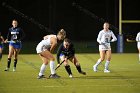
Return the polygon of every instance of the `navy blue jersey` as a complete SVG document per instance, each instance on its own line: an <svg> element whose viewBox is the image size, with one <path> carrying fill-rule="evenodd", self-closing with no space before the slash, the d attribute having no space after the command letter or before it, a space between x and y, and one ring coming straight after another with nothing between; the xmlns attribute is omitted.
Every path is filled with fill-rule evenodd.
<svg viewBox="0 0 140 93"><path fill-rule="evenodd" d="M60 58L60 54L62 54L68 57L68 58L74 56L75 52L75 49L73 44L71 43L68 49L65 48L63 44L63 42L59 47L57 53L57 59L58 65L60 63L60 59L58 58Z"/></svg>
<svg viewBox="0 0 140 93"><path fill-rule="evenodd" d="M10 29L9 27L9 31L7 35L7 39L10 41L20 41L24 38L24 34L23 30L19 27L14 27L16 28L11 27Z"/></svg>

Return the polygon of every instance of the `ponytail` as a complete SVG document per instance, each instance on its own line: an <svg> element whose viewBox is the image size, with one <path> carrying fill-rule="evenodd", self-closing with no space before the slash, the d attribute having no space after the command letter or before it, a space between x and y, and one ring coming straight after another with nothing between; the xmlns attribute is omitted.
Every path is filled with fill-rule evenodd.
<svg viewBox="0 0 140 93"><path fill-rule="evenodd" d="M64 39L66 36L66 31L64 29L60 29L60 30L57 35L59 35Z"/></svg>

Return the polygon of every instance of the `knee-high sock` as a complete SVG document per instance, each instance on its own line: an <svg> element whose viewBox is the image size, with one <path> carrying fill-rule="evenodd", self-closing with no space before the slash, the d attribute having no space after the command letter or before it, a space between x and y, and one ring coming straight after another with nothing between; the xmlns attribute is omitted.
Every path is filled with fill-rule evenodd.
<svg viewBox="0 0 140 93"><path fill-rule="evenodd" d="M98 59L98 60L95 65L96 66L97 66L101 63L101 59Z"/></svg>
<svg viewBox="0 0 140 93"><path fill-rule="evenodd" d="M11 58L8 58L7 64L7 68L10 68L11 60Z"/></svg>
<svg viewBox="0 0 140 93"><path fill-rule="evenodd" d="M0 61L2 58L2 53L0 53Z"/></svg>
<svg viewBox="0 0 140 93"><path fill-rule="evenodd" d="M44 75L45 70L47 65L46 65L43 63L40 68L39 76L40 76Z"/></svg>
<svg viewBox="0 0 140 93"><path fill-rule="evenodd" d="M69 75L72 74L71 70L70 65L66 65L65 68L67 72Z"/></svg>
<svg viewBox="0 0 140 93"><path fill-rule="evenodd" d="M76 67L79 73L81 73L82 72L81 67L80 65L76 65Z"/></svg>
<svg viewBox="0 0 140 93"><path fill-rule="evenodd" d="M106 68L108 71L110 61L106 60L105 66L105 70Z"/></svg>
<svg viewBox="0 0 140 93"><path fill-rule="evenodd" d="M14 67L16 68L17 63L17 59L14 59Z"/></svg>
<svg viewBox="0 0 140 93"><path fill-rule="evenodd" d="M51 74L55 74L55 65L54 61L50 61L50 68Z"/></svg>

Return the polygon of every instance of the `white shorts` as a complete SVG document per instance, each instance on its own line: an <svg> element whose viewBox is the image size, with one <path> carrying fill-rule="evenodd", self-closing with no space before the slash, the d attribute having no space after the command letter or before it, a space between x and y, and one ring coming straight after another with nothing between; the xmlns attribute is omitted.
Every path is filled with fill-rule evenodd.
<svg viewBox="0 0 140 93"><path fill-rule="evenodd" d="M101 45L99 45L99 51L102 50L111 50L111 46Z"/></svg>
<svg viewBox="0 0 140 93"><path fill-rule="evenodd" d="M59 58L60 56L60 59L62 59L66 56L64 54L60 54Z"/></svg>
<svg viewBox="0 0 140 93"><path fill-rule="evenodd" d="M43 44L38 44L36 48L37 53L40 53L47 50L49 49L47 47L42 45Z"/></svg>

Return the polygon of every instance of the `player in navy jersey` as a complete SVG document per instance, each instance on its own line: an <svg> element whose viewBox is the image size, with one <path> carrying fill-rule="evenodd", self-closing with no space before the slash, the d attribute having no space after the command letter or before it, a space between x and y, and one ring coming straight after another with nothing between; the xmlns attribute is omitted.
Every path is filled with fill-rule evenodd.
<svg viewBox="0 0 140 93"><path fill-rule="evenodd" d="M73 65L75 65L77 69L80 74L86 75L86 72L82 71L81 68L80 64L77 59L75 55L75 50L74 46L69 39L65 38L67 39L64 39L64 41L59 47L57 53L57 59L58 65L56 66L60 66L60 60L63 61L64 61L64 65L67 72L70 78L74 77L72 75L72 74L70 66L68 63L68 59L69 60L73 63L75 64Z"/></svg>
<svg viewBox="0 0 140 93"><path fill-rule="evenodd" d="M4 41L4 39L3 37L0 32L0 62L2 58L3 45Z"/></svg>
<svg viewBox="0 0 140 93"><path fill-rule="evenodd" d="M14 19L12 22L12 26L11 29L10 27L7 35L7 39L4 41L9 43L9 51L7 65L7 69L6 67L5 71L9 71L11 62L12 55L14 58L14 64L13 71L16 71L16 67L18 59L18 55L22 47L22 45L21 41L24 37L25 34L24 34L23 30L19 27L18 26L18 21Z"/></svg>

